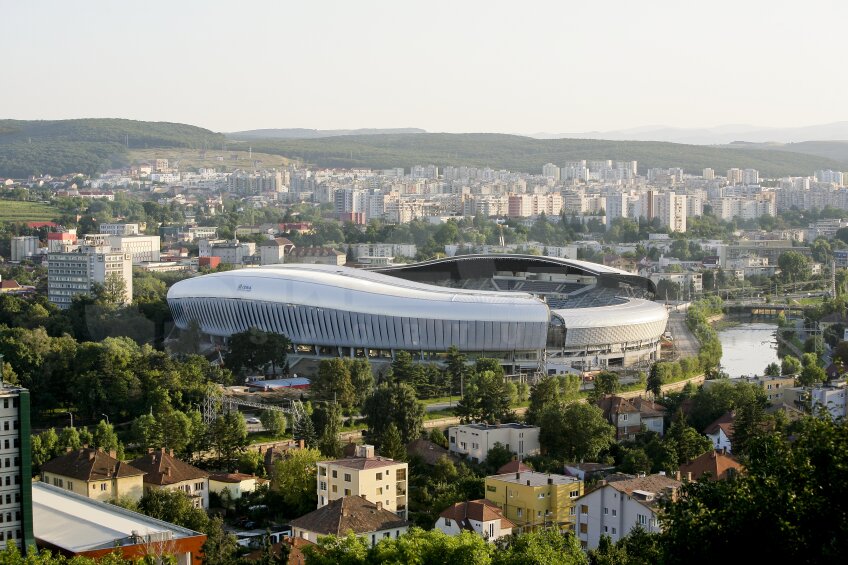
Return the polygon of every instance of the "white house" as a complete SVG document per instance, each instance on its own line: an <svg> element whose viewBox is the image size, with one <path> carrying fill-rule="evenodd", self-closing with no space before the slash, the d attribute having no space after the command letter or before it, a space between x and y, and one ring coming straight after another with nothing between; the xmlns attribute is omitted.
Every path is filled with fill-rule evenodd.
<svg viewBox="0 0 848 565"><path fill-rule="evenodd" d="M713 444L715 450L720 451L725 450L731 454L734 415L733 412L727 412L712 423L704 430L704 434L710 439Z"/></svg>
<svg viewBox="0 0 848 565"><path fill-rule="evenodd" d="M654 533L662 531L657 512L657 504L662 497L674 495L682 483L664 475L651 475L610 482L601 481L600 486L576 499L577 516L576 525L578 538L584 549L597 549L601 535L608 535L614 543L628 534L634 527L639 526L648 532Z"/></svg>
<svg viewBox="0 0 848 565"><path fill-rule="evenodd" d="M497 442L506 447L520 459L540 453L539 434L540 429L536 426L514 423L492 425L476 423L450 427L448 432L449 442L449 450L454 453L468 456L472 462L477 463L485 461L489 451Z"/></svg>
<svg viewBox="0 0 848 565"><path fill-rule="evenodd" d="M130 465L145 472L143 483L145 491L152 489L177 490L184 492L191 498L195 508L209 508L209 488L208 473L174 457L173 450L162 449L156 450L149 450L147 454L133 460Z"/></svg>
<svg viewBox="0 0 848 565"><path fill-rule="evenodd" d="M457 503L449 507L441 513L439 518L436 522L435 528L449 535L456 535L465 530L473 531L489 542L494 542L503 537L511 535L514 524L503 515L503 511L492 502L482 499L467 502Z"/></svg>
<svg viewBox="0 0 848 565"><path fill-rule="evenodd" d="M257 487L264 480L252 475L237 472L235 473L214 474L209 476L209 490L216 493L220 493L225 490L229 491L230 497L234 500L241 498L243 494L255 491Z"/></svg>
<svg viewBox="0 0 848 565"><path fill-rule="evenodd" d="M379 540L387 538L397 538L407 532L409 523L398 515L383 508L381 502L373 503L360 496L351 495L333 500L318 509L291 521L294 538L301 538L314 543L322 536L331 535L345 536L349 531L363 538L371 546L376 545Z"/></svg>

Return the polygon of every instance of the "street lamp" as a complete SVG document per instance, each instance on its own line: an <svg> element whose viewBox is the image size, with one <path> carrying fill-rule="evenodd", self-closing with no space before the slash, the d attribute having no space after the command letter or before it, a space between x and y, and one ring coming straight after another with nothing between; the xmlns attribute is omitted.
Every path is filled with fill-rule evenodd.
<svg viewBox="0 0 848 565"><path fill-rule="evenodd" d="M70 418L70 427L72 428L74 427L73 420L73 416L72 412L68 411L67 414L69 414Z"/></svg>
<svg viewBox="0 0 848 565"><path fill-rule="evenodd" d="M110 424L108 415L104 413L100 414L102 415L106 418L106 422L108 426Z"/></svg>

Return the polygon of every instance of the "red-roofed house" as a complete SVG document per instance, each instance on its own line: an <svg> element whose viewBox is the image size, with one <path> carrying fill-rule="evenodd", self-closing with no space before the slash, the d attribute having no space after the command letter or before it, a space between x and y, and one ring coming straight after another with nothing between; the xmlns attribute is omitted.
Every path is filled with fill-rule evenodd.
<svg viewBox="0 0 848 565"><path fill-rule="evenodd" d="M504 516L502 510L491 501L482 499L454 504L441 513L439 518L436 522L435 528L449 535L455 535L460 533L464 530L472 531L480 535L487 541L491 543L501 538L512 534L513 523Z"/></svg>
<svg viewBox="0 0 848 565"><path fill-rule="evenodd" d="M734 458L729 454L723 451L710 450L689 462L680 466L679 471L680 475L688 480L700 480L707 472L712 480L721 480L729 478L744 471L744 467Z"/></svg>

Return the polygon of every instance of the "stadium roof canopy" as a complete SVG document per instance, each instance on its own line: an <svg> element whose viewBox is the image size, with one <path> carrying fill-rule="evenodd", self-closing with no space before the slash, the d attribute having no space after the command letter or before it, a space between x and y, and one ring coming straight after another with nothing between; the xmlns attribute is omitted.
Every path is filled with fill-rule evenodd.
<svg viewBox="0 0 848 565"><path fill-rule="evenodd" d="M521 254L470 254L426 261L405 265L398 265L374 268L372 271L419 282L438 281L448 279L455 280L489 278L506 272L519 273L553 273L565 275L595 276L601 281L619 282L642 288L650 292L655 292L655 285L649 279L615 268L592 262L552 257Z"/></svg>

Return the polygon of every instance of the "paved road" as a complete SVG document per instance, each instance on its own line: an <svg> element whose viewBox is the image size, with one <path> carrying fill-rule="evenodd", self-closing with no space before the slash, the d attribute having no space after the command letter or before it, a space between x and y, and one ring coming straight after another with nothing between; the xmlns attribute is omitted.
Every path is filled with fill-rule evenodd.
<svg viewBox="0 0 848 565"><path fill-rule="evenodd" d="M679 312L671 312L668 320L667 329L671 334L675 344L675 351L679 357L692 357L697 356L700 350L699 343L686 324L686 314Z"/></svg>

